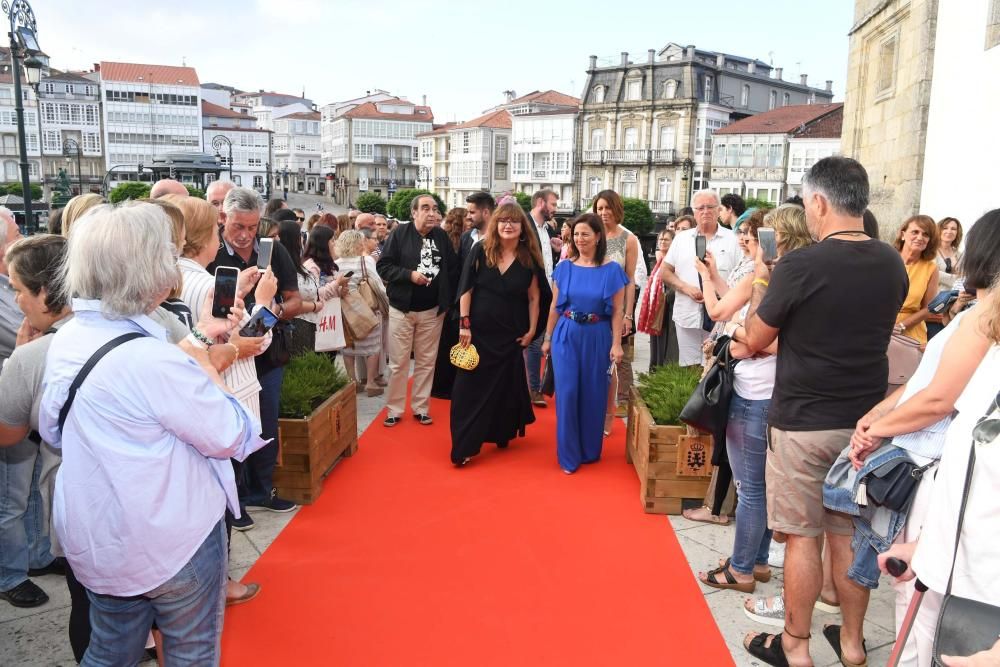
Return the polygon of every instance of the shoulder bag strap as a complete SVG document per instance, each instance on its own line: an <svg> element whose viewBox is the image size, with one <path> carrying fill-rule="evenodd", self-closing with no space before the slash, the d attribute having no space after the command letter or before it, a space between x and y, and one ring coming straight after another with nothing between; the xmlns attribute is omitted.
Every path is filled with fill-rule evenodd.
<svg viewBox="0 0 1000 667"><path fill-rule="evenodd" d="M58 426L61 433L77 392L82 384L93 368L101 359L113 349L124 343L137 338L146 337L146 334L139 332L130 332L108 341L91 356L78 373L69 389L67 398L59 413Z"/></svg>
<svg viewBox="0 0 1000 667"><path fill-rule="evenodd" d="M965 481L963 490L963 494L958 517L955 542L952 565L945 594L946 598L951 595L954 575L957 559L964 519L971 488L976 457L976 441L974 437L971 446ZM1000 394L998 394L992 406L983 419L986 419L994 410L1000 402Z"/></svg>

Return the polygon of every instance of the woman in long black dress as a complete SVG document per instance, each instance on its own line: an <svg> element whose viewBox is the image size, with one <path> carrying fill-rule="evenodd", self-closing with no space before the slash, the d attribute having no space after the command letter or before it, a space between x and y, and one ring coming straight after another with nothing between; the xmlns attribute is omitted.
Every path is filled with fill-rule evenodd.
<svg viewBox="0 0 1000 667"><path fill-rule="evenodd" d="M551 297L537 236L519 205L508 204L499 207L491 217L484 240L474 246L465 265L459 287L460 319L459 341L462 345L474 344L480 356L479 365L473 371L458 370L453 388L451 405L452 463L461 467L479 453L484 442L492 442L503 448L511 439L524 435L526 425L535 422L526 377L523 350L545 326Z"/></svg>

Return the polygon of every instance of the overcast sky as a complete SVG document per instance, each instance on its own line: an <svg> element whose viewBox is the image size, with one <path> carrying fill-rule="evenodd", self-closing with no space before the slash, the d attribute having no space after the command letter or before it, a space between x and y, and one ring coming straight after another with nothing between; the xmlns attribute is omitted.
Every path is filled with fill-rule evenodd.
<svg viewBox="0 0 1000 667"><path fill-rule="evenodd" d="M89 69L100 60L195 66L201 81L222 83L246 90L264 89L307 96L318 104L353 98L377 87L419 103L425 94L437 121L468 120L503 100L502 91L513 88L518 95L549 88L580 96L590 55L617 59L620 51L629 51L634 61L645 62L646 50L673 42L760 59L784 68L784 79L798 81L800 72L809 74L810 84L822 87L826 79L834 80L835 99L842 100L847 66L848 38L855 3L842 0L814 4L795 0L716 0L709 2L666 0L624 2L511 0L496 1L392 0L174 0L170 6L100 0L34 0L40 46L50 55L52 66L62 69Z"/></svg>

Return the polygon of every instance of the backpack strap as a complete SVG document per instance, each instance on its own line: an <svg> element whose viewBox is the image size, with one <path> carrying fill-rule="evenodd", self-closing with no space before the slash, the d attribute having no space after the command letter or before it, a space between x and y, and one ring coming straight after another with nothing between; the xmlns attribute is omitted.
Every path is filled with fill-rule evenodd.
<svg viewBox="0 0 1000 667"><path fill-rule="evenodd" d="M130 332L110 340L97 350L87 361L78 373L69 389L66 401L60 409L58 423L59 429L61 433L78 390L95 365L109 352L120 345L135 339L148 336L144 333L138 332Z"/></svg>

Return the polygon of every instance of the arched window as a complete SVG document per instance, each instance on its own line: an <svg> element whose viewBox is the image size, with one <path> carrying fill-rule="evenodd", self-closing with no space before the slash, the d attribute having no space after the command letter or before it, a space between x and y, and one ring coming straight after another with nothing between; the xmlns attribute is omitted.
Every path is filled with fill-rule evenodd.
<svg viewBox="0 0 1000 667"><path fill-rule="evenodd" d="M594 103L603 103L605 100L605 86L597 86L594 91Z"/></svg>
<svg viewBox="0 0 1000 667"><path fill-rule="evenodd" d="M775 109L777 105L777 91L771 89L769 97L769 110Z"/></svg>
<svg viewBox="0 0 1000 667"><path fill-rule="evenodd" d="M677 81L672 79L665 82L663 86L663 99L673 99L676 97L677 85L678 85Z"/></svg>
<svg viewBox="0 0 1000 667"><path fill-rule="evenodd" d="M783 99L782 106L788 106L790 103L790 94L786 92L786 93L783 94Z"/></svg>
<svg viewBox="0 0 1000 667"><path fill-rule="evenodd" d="M749 107L750 93L750 85L745 83L742 87L741 100L741 106L745 107Z"/></svg>

